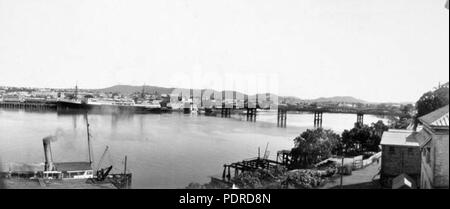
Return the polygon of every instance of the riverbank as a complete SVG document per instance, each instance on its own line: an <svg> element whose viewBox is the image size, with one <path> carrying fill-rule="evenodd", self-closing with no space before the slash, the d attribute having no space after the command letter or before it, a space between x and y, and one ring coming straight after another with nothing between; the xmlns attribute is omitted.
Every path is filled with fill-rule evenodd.
<svg viewBox="0 0 450 209"><path fill-rule="evenodd" d="M190 184L185 188L190 189L228 189L232 188L247 189L313 189L318 188L328 182L329 179L336 174L338 170L336 164L332 163L324 167L312 169L300 169L288 170L283 166L279 166L267 169L258 169L251 171L244 171L229 181L223 180L213 177L210 182L205 184L193 183Z"/></svg>
<svg viewBox="0 0 450 209"><path fill-rule="evenodd" d="M342 188L340 183L341 176L337 173L337 169L335 170L300 169L288 171L284 170L275 170L269 171L265 170L261 170L250 172L245 172L239 176L230 184L220 183L216 181L212 181L206 184L191 183L185 188L190 189L229 189L233 187L241 189L382 189L382 188L379 182L379 177L378 173L380 168L380 164L374 163L364 168L353 171L351 175L343 175Z"/></svg>
<svg viewBox="0 0 450 209"><path fill-rule="evenodd" d="M268 142L269 159L274 159L278 150L291 149L294 144L293 139L313 124L313 114L304 114L288 115L287 128L279 128L276 123L277 113L259 113L256 122L247 122L244 117L223 118L177 113L172 114L108 115L89 115L90 126L93 143L92 150L94 154L94 165L96 165L106 146L110 147L111 155L106 156L103 163L119 168L123 168L122 156L127 155L130 163L126 166L133 174L132 188L176 189L185 187L191 182L208 183L212 175L221 175L224 162L236 162L257 155L259 146L263 152ZM0 157L4 164L3 171L8 171L7 163L12 162L34 163L43 159L42 148L42 138L56 132L61 138L52 144L52 150L56 160L67 162L79 160L80 156L86 156L86 140L78 140L86 137L86 123L83 115L59 115L53 112L29 112L21 110L0 109L0 131L2 135L0 139ZM356 115L334 114L324 114L324 126L337 130L353 126ZM366 117L365 122L377 121L379 118Z"/></svg>
<svg viewBox="0 0 450 209"><path fill-rule="evenodd" d="M272 161L267 159L256 158L252 160L246 160L225 165L222 177L211 177L211 181L205 184L193 183L189 184L186 188L191 189L227 189L231 188L252 189L323 189L346 188L373 189L378 189L382 187L379 183L380 161L381 153L376 153L363 160L363 156L358 156L344 159L340 158L332 157L316 164L312 168L304 169L296 169L288 170L289 166L286 166L285 162ZM234 176L231 175L230 168L234 170Z"/></svg>
<svg viewBox="0 0 450 209"><path fill-rule="evenodd" d="M361 169L353 171L351 175L343 176L343 183L342 189L382 189L381 185L379 184L379 180L380 176L376 174L378 174L380 170L381 166L381 162L373 163ZM335 178L330 178L330 181L326 184L319 188L321 189L341 189L340 182L340 176L336 176Z"/></svg>

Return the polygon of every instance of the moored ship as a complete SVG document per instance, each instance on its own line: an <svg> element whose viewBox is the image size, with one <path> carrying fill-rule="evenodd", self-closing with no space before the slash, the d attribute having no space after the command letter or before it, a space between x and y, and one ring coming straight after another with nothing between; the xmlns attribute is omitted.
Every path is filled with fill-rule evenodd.
<svg viewBox="0 0 450 209"><path fill-rule="evenodd" d="M152 103L144 102L137 104L132 100L122 99L99 99L89 98L91 99L79 100L61 100L57 101L57 112L63 113L66 112L85 112L87 111L91 113L161 113L161 105L157 103Z"/></svg>

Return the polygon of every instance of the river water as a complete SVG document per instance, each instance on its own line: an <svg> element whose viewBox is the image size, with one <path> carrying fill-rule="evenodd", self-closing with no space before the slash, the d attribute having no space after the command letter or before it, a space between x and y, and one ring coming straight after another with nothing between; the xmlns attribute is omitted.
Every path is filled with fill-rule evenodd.
<svg viewBox="0 0 450 209"><path fill-rule="evenodd" d="M127 155L127 170L133 173L132 188L184 188L191 182L205 183L209 181L209 176L221 175L224 164L258 156L258 146L263 154L268 143L269 158L275 160L277 151L283 149L290 149L294 146L293 139L303 131L313 126L313 114L308 113L300 114L287 114L287 128L279 128L276 124L276 112L263 112L258 114L256 122L247 122L243 116L234 116L230 118L225 118L177 113L165 114L129 115L88 115L91 132L94 168L113 165L113 172L123 172L124 166L124 156ZM49 135L56 135L58 139L51 144L54 162L81 161L88 161L86 122L83 115L60 115L54 112L42 113L0 109L0 163L2 170L7 171L9 162L33 163L44 162L42 139ZM339 133L346 129L350 129L356 121L356 114L323 114L323 128L330 128ZM364 115L364 123L369 124L382 119L387 125L387 119L369 115ZM110 146L101 163L99 162L106 146Z"/></svg>

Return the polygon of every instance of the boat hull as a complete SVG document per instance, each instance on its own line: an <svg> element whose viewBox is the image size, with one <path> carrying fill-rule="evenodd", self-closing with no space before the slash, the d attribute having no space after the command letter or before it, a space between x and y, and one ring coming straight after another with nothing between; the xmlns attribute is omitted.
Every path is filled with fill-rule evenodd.
<svg viewBox="0 0 450 209"><path fill-rule="evenodd" d="M87 112L91 113L110 114L136 114L157 113L161 113L161 108L156 108L141 106L109 105L104 105L81 103L62 101L58 101L56 107L57 105L57 113L78 113L83 112L81 113Z"/></svg>

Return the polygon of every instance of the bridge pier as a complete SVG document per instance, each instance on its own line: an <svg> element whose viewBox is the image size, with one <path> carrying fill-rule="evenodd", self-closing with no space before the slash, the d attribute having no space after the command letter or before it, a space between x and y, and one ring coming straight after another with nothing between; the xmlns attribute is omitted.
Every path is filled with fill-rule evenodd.
<svg viewBox="0 0 450 209"><path fill-rule="evenodd" d="M277 120L277 126L282 127L286 127L287 115L287 110L285 109L278 109Z"/></svg>
<svg viewBox="0 0 450 209"><path fill-rule="evenodd" d="M222 108L221 111L221 117L231 117L231 112L232 108Z"/></svg>
<svg viewBox="0 0 450 209"><path fill-rule="evenodd" d="M321 128L322 126L323 116L323 112L319 111L315 111L317 112L314 112L314 127L317 128Z"/></svg>
<svg viewBox="0 0 450 209"><path fill-rule="evenodd" d="M237 106L236 101L237 96L236 95L236 91L233 91L233 96L232 109L236 109Z"/></svg>
<svg viewBox="0 0 450 209"><path fill-rule="evenodd" d="M222 179L225 180L227 176L227 172L225 171L227 171L227 167L229 166L225 165L224 166L224 167L222 175Z"/></svg>
<svg viewBox="0 0 450 209"><path fill-rule="evenodd" d="M210 116L208 115L212 115L213 111L213 109L211 108L205 108L205 115Z"/></svg>
<svg viewBox="0 0 450 209"><path fill-rule="evenodd" d="M364 114L362 113L357 113L357 123L361 125L363 125L363 118Z"/></svg>
<svg viewBox="0 0 450 209"><path fill-rule="evenodd" d="M256 108L247 108L246 117L248 122L249 121L256 121L256 115L257 111Z"/></svg>

